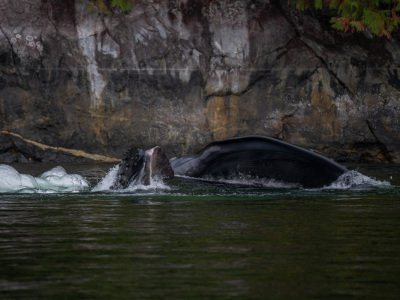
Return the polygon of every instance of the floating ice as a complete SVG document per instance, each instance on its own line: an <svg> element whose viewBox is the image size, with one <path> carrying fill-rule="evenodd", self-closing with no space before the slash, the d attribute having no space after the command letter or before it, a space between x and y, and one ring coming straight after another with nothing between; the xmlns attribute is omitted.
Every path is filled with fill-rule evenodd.
<svg viewBox="0 0 400 300"><path fill-rule="evenodd" d="M68 192L76 192L86 190L89 186L88 182L81 176L76 174L67 174L64 168L58 166L44 173L39 177L34 177L27 174L22 174L9 165L0 165L0 192L7 193L23 192L30 193Z"/></svg>
<svg viewBox="0 0 400 300"><path fill-rule="evenodd" d="M82 190L88 188L88 182L81 176L77 174L67 174L64 168L60 166L58 166L42 174L39 178L45 180L49 185L50 183L50 188L56 187L61 190L70 191Z"/></svg>
<svg viewBox="0 0 400 300"><path fill-rule="evenodd" d="M389 187L391 186L390 182L386 181L382 181L374 179L362 174L357 171L353 170L345 173L338 177L336 181L335 181L324 189L348 189L371 188L376 188Z"/></svg>

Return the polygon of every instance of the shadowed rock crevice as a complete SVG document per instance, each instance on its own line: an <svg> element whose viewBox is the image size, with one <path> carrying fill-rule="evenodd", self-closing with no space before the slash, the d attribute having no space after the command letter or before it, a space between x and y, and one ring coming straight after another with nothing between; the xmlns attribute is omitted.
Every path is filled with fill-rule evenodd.
<svg viewBox="0 0 400 300"><path fill-rule="evenodd" d="M380 150L382 155L388 163L389 162L393 162L393 160L392 156L390 152L387 148L385 144L380 140L376 134L370 121L366 119L366 123L368 128L372 135L375 139L376 140L376 144Z"/></svg>
<svg viewBox="0 0 400 300"><path fill-rule="evenodd" d="M309 39L302 34L293 18L291 18L287 12L283 8L279 1L276 1L277 6L282 14L288 22L293 28L296 34L298 40L302 42L305 47L320 61L322 65L337 82L341 85L345 92L347 92L350 96L355 97L355 91L353 91L348 87L344 81L339 78L338 74L336 74L335 70L330 67L329 63L325 59L312 45L313 41ZM323 45L319 45L323 47Z"/></svg>

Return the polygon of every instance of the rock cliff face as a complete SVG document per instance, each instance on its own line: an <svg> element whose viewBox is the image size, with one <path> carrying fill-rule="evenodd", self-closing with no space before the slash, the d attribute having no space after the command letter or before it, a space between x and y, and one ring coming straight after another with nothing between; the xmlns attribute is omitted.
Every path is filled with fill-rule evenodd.
<svg viewBox="0 0 400 300"><path fill-rule="evenodd" d="M316 150L340 160L400 162L400 43L361 35L336 34L329 28L329 18L299 13L285 6L288 1L250 0L135 0L132 12L128 14L117 12L111 16L102 15L87 0L0 0L0 161L66 159L68 155L54 156L56 147L84 150L88 152L118 157L131 145L146 147L161 145L171 156L196 151L209 142L230 137L248 135L264 135L276 137ZM30 151L37 144L25 143L29 140L52 147L52 157L44 151Z"/></svg>

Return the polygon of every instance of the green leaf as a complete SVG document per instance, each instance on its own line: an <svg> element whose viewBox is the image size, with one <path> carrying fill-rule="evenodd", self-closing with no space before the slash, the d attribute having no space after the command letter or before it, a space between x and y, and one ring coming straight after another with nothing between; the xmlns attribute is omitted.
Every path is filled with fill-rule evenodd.
<svg viewBox="0 0 400 300"><path fill-rule="evenodd" d="M349 6L350 6L352 12L357 12L359 9L359 5L358 1L351 1Z"/></svg>
<svg viewBox="0 0 400 300"><path fill-rule="evenodd" d="M366 25L371 31L372 33L376 35L380 35L383 31L385 28L385 22L383 13L379 13L375 11L373 11L369 9L364 9L363 20Z"/></svg>
<svg viewBox="0 0 400 300"><path fill-rule="evenodd" d="M350 26L356 30L356 31L360 32L365 30L365 24L361 21L351 21L350 24Z"/></svg>
<svg viewBox="0 0 400 300"><path fill-rule="evenodd" d="M315 8L320 10L321 8L322 10L323 4L322 0L315 0L314 3Z"/></svg>
<svg viewBox="0 0 400 300"><path fill-rule="evenodd" d="M338 9L340 5L340 1L338 0L331 0L333 1L328 1L329 9L334 10L338 10Z"/></svg>
<svg viewBox="0 0 400 300"><path fill-rule="evenodd" d="M335 29L340 31L344 31L347 30L346 26L345 26L343 21L342 18L334 17L332 17L331 20L331 26Z"/></svg>
<svg viewBox="0 0 400 300"><path fill-rule="evenodd" d="M363 31L368 30L374 35L390 38L391 33L399 29L400 25L400 0L288 0L291 5L296 6L297 9L304 10L311 7L317 10L325 8L329 8L332 12L337 14L331 18L331 26L336 29L342 31L346 31L350 30L355 31Z"/></svg>

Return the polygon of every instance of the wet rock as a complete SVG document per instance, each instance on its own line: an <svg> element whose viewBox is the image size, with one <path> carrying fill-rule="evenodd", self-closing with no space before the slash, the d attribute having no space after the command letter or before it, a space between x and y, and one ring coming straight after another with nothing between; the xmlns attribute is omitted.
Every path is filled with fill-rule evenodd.
<svg viewBox="0 0 400 300"><path fill-rule="evenodd" d="M121 157L127 145L149 148L159 144L171 156L195 152L210 141L252 134L272 136L313 149L342 160L359 160L400 162L400 83L400 43L395 39L389 41L360 34L343 34L330 29L329 16L298 12L288 7L286 1L224 1L136 1L132 12L101 15L89 1L22 0L17 2L7 1L0 5L0 128L47 145L84 150L88 152ZM28 159L57 160L61 157L48 151L44 154L25 145L13 146ZM10 149L4 152L0 140L0 153L10 153L7 159L14 157Z"/></svg>
<svg viewBox="0 0 400 300"><path fill-rule="evenodd" d="M22 136L17 135L6 132L0 132L0 163L12 163L17 162L21 163L34 162L91 162L95 161L106 162L117 162L120 160L113 158L93 155L93 154L86 153L80 150L57 148L42 144L37 143L31 140L24 139Z"/></svg>

